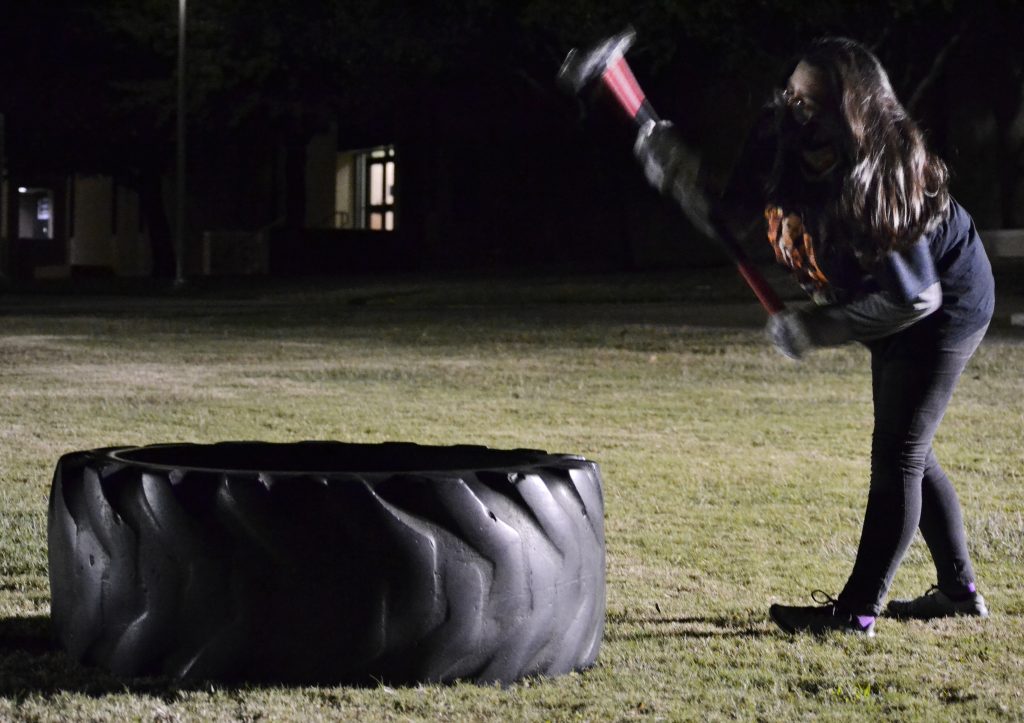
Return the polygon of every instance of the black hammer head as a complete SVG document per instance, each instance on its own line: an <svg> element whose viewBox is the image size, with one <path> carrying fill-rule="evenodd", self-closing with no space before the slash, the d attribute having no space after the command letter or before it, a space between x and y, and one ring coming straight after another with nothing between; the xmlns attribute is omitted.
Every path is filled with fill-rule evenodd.
<svg viewBox="0 0 1024 723"><path fill-rule="evenodd" d="M558 74L558 81L577 95L588 84L601 76L610 65L624 54L633 43L636 36L635 30L628 26L624 31L601 42L590 50L582 52L574 48L568 54Z"/></svg>

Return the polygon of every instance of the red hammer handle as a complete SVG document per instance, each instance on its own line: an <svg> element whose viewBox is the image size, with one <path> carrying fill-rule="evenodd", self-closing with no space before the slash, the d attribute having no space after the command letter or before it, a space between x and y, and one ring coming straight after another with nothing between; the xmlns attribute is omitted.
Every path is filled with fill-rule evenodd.
<svg viewBox="0 0 1024 723"><path fill-rule="evenodd" d="M784 310L785 305L761 273L750 262L748 258L736 259L736 267L740 274L754 293L763 307L769 315L774 315Z"/></svg>
<svg viewBox="0 0 1024 723"><path fill-rule="evenodd" d="M644 92L640 86L624 56L620 56L611 62L601 77L602 82L608 87L629 116L639 125L643 125L649 121L657 122L659 118L648 101Z"/></svg>

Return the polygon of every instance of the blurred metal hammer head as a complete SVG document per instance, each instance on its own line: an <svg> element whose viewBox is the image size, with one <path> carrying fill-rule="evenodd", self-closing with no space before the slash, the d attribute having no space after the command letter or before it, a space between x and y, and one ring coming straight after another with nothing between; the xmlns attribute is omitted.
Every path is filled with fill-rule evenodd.
<svg viewBox="0 0 1024 723"><path fill-rule="evenodd" d="M604 74L608 67L625 54L636 38L635 30L628 26L623 32L606 39L587 51L581 51L575 48L569 52L558 74L558 82L578 95L587 85Z"/></svg>

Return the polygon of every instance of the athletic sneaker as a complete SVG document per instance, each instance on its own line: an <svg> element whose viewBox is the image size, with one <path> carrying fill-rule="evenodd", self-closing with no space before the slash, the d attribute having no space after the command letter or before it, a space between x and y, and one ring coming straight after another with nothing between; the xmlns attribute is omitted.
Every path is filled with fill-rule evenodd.
<svg viewBox="0 0 1024 723"><path fill-rule="evenodd" d="M821 590L814 590L811 598L819 604L815 606L788 606L773 604L769 610L771 618L785 631L791 633L802 633L823 634L835 631L843 633L874 637L874 617L855 615L843 609L835 599Z"/></svg>
<svg viewBox="0 0 1024 723"><path fill-rule="evenodd" d="M925 594L910 600L894 600L889 602L886 612L889 616L902 619L915 619L926 620L943 617L962 616L970 616L982 618L988 617L989 613L984 599L980 593L975 592L971 596L961 600L956 600L950 597L936 586L932 586Z"/></svg>

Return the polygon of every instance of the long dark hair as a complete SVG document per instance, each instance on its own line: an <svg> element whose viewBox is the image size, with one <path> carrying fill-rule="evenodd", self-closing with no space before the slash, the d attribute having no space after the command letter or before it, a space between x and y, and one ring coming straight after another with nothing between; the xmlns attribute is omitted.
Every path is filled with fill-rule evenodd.
<svg viewBox="0 0 1024 723"><path fill-rule="evenodd" d="M946 217L949 205L948 172L945 162L928 150L922 133L896 97L886 72L876 56L860 43L846 38L827 37L815 41L800 59L821 71L828 83L840 121L840 183L826 212L859 251L872 255L911 244Z"/></svg>

